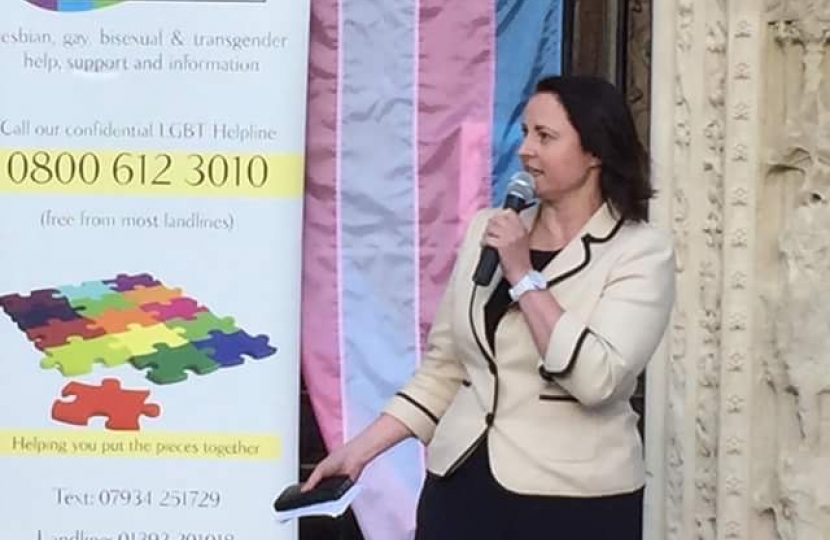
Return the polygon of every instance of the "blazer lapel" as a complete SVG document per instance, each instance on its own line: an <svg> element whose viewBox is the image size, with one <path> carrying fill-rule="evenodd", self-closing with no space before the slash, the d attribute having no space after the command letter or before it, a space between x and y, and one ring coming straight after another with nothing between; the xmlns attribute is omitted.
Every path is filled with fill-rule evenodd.
<svg viewBox="0 0 830 540"><path fill-rule="evenodd" d="M614 216L609 204L605 202L591 217L582 229L553 259L541 272L548 279L548 287L552 287L576 275L586 268L591 261L591 245L609 241L615 235L622 225L622 220ZM536 218L539 206L535 206L522 214L522 219L529 230Z"/></svg>
<svg viewBox="0 0 830 540"><path fill-rule="evenodd" d="M549 288L575 276L585 269L590 264L592 245L606 242L612 238L620 228L624 221L614 216L609 205L605 202L595 213L582 229L542 271L548 282Z"/></svg>
<svg viewBox="0 0 830 540"><path fill-rule="evenodd" d="M487 286L481 286L473 285L471 295L471 305L469 309L470 324L476 341L481 352L490 359L494 358L494 353L490 346L486 336L485 327L485 305L491 296L494 290L503 277L502 269L498 265L491 281Z"/></svg>

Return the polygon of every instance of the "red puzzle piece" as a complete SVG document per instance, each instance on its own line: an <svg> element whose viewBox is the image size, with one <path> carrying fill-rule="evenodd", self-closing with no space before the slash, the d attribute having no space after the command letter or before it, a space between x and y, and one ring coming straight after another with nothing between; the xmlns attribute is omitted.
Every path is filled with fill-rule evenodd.
<svg viewBox="0 0 830 540"><path fill-rule="evenodd" d="M70 336L77 336L85 339L89 339L104 335L106 330L90 327L93 323L92 319L83 318L80 318L67 321L55 319L51 319L47 325L26 330L27 337L34 342L38 349L42 350L66 344Z"/></svg>
<svg viewBox="0 0 830 540"><path fill-rule="evenodd" d="M73 381L63 387L62 396L75 396L75 400L69 401L56 400L52 407L52 419L74 425L86 425L91 417L98 416L107 417L106 428L112 430L140 430L139 420L140 416L157 417L161 413L160 405L145 402L149 395L149 390L132 390L122 389L120 381L112 378L102 379L100 386L90 385Z"/></svg>

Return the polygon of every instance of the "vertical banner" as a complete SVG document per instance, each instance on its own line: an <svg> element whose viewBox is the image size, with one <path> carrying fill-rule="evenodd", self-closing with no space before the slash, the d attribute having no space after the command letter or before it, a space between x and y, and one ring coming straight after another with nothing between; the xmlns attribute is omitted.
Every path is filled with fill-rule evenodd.
<svg viewBox="0 0 830 540"><path fill-rule="evenodd" d="M280 488L296 479L298 467L298 385L302 211L308 36L310 0L144 0L4 0L0 27L0 268L0 538L20 540L279 540L296 538L296 526L276 524L270 504Z"/></svg>

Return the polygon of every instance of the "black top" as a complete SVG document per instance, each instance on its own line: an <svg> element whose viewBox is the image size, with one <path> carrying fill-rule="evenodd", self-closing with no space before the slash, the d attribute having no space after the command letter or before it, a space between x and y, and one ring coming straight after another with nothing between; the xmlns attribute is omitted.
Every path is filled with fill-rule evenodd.
<svg viewBox="0 0 830 540"><path fill-rule="evenodd" d="M505 278L502 278L493 291L491 296L484 307L485 311L485 324L486 336L491 349L495 351L494 339L497 326L503 316L507 310L512 301L509 294L510 284ZM559 250L552 251L530 250L531 264L534 270L540 271L547 266L550 262L559 252Z"/></svg>

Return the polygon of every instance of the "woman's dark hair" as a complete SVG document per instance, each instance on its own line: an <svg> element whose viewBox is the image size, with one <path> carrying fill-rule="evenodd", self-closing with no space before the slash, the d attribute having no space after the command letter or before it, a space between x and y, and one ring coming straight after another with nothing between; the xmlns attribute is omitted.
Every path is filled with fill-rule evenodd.
<svg viewBox="0 0 830 540"><path fill-rule="evenodd" d="M609 82L599 77L583 76L550 76L538 81L535 93L549 93L555 95L566 111L569 119L579 136L583 149L591 153L601 161L600 185L603 198L625 219L635 221L646 221L648 217L648 202L654 195L650 180L649 162L647 153L639 139L630 110L622 94Z"/></svg>

